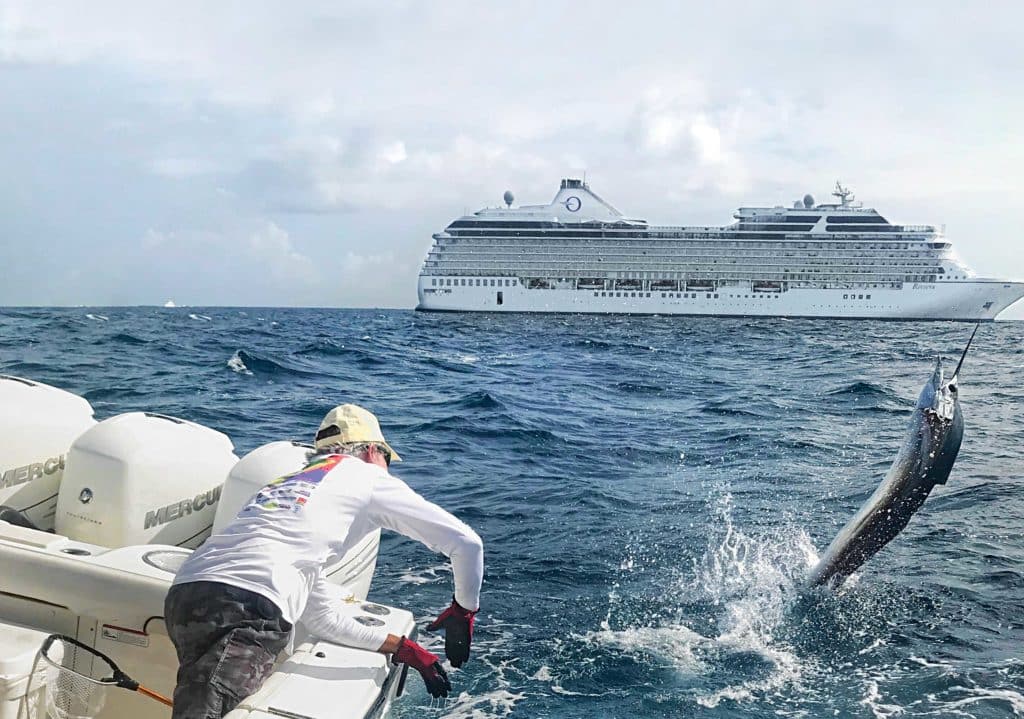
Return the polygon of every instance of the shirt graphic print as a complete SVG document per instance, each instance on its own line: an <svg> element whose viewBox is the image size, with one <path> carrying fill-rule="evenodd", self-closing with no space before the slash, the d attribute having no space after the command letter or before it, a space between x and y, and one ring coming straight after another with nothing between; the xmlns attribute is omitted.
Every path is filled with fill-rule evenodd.
<svg viewBox="0 0 1024 719"><path fill-rule="evenodd" d="M277 479L261 489L245 507L243 513L254 511L286 511L299 512L325 476L346 457L338 455L330 455L308 465L300 471Z"/></svg>

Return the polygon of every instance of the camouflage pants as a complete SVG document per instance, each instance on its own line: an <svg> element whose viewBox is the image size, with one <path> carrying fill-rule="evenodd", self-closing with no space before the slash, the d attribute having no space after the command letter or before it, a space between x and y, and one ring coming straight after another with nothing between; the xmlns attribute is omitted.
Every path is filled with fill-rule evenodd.
<svg viewBox="0 0 1024 719"><path fill-rule="evenodd" d="M271 601L251 591L215 582L193 582L172 586L165 601L165 619L169 635L177 651L179 667L174 695L173 719L220 719L259 688L272 671L277 654L287 645L292 627L282 616L280 609Z"/></svg>

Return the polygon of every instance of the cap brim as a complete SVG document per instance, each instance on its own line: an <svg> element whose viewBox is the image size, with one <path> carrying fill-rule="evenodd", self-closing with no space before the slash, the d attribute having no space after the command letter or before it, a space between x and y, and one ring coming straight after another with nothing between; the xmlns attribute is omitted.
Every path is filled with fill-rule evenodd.
<svg viewBox="0 0 1024 719"><path fill-rule="evenodd" d="M391 455L391 462L395 463L403 461L396 451L386 442L381 442L389 451Z"/></svg>

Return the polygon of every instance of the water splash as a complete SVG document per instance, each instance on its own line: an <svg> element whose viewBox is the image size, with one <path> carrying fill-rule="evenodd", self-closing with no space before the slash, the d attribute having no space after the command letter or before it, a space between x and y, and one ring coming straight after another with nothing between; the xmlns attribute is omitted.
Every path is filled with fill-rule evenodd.
<svg viewBox="0 0 1024 719"><path fill-rule="evenodd" d="M248 375L253 375L253 372L249 370L237 351L227 362L227 366L236 373Z"/></svg>
<svg viewBox="0 0 1024 719"><path fill-rule="evenodd" d="M630 656L645 665L669 667L679 681L692 685L688 697L699 706L712 709L724 701L747 703L798 690L808 664L784 638L791 610L800 595L803 579L818 557L807 532L795 526L774 529L763 535L748 534L734 524L732 496L726 493L712 503L709 535L703 555L693 561L689 569L678 572L663 595L672 598L669 606L630 620L631 626L612 629L612 618L620 605L636 604L636 596L619 597L616 587L610 595L609 614L599 630L586 633L581 639L592 646ZM627 559L619 565L625 573L640 565L664 566L664 557L653 561L646 549Z"/></svg>

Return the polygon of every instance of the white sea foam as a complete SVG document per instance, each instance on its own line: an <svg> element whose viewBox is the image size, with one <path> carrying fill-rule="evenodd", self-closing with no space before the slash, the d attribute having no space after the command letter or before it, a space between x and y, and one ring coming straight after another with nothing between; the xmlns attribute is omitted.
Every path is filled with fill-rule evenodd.
<svg viewBox="0 0 1024 719"><path fill-rule="evenodd" d="M448 719L490 719L496 717L505 717L512 714L516 702L524 698L525 693L514 693L505 687L487 692L471 694L464 692L446 703L444 714Z"/></svg>
<svg viewBox="0 0 1024 719"><path fill-rule="evenodd" d="M87 318L94 321L108 321L109 319L108 317L101 314L94 314L90 313L85 315Z"/></svg>
<svg viewBox="0 0 1024 719"><path fill-rule="evenodd" d="M869 654L879 647L886 645L886 642L880 638L878 638L870 645L860 650L859 650L858 654L861 655Z"/></svg>
<svg viewBox="0 0 1024 719"><path fill-rule="evenodd" d="M905 711L900 705L888 704L882 702L882 695L877 681L873 679L869 679L866 683L866 689L864 698L859 702L861 705L867 707L877 719L887 719L901 714Z"/></svg>
<svg viewBox="0 0 1024 719"><path fill-rule="evenodd" d="M445 564L440 564L424 568L409 569L401 574L398 581L407 584L420 585L434 583L440 581L449 581L451 576L451 570L449 565Z"/></svg>
<svg viewBox="0 0 1024 719"><path fill-rule="evenodd" d="M211 321L211 317L205 315L194 313L190 313L189 316L191 319L199 321Z"/></svg>
<svg viewBox="0 0 1024 719"><path fill-rule="evenodd" d="M253 374L247 367L237 352L227 361L227 366L237 373L242 374L251 375Z"/></svg>
<svg viewBox="0 0 1024 719"><path fill-rule="evenodd" d="M607 622L603 622L600 630L583 635L584 641L628 655L641 657L653 655L663 660L667 660L679 672L691 675L699 673L704 670L704 665L697 655L696 650L710 646L714 642L682 625L659 627L633 627L620 630L612 630Z"/></svg>
<svg viewBox="0 0 1024 719"><path fill-rule="evenodd" d="M1016 716L1024 715L1024 695L1011 689L989 689L978 687L955 686L951 688L953 691L964 692L969 695L964 698L944 703L943 711L961 710L979 702L998 702L1006 705L1009 710Z"/></svg>

